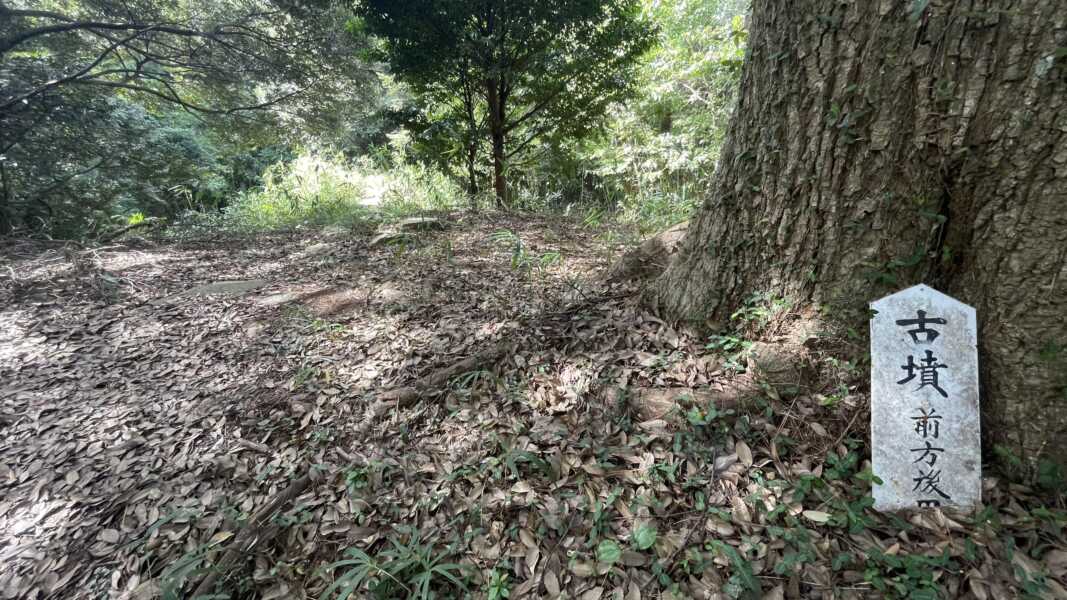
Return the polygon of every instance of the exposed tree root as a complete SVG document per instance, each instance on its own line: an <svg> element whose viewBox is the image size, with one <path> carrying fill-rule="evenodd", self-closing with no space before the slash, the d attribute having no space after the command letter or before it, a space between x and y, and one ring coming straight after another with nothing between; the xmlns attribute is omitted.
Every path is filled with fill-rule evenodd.
<svg viewBox="0 0 1067 600"><path fill-rule="evenodd" d="M280 529L265 527L271 518L282 508L305 491L311 483L312 479L310 473L295 480L287 487L278 493L250 519L246 526L235 536L222 556L213 567L208 567L208 575L200 582L192 596L193 598L210 596L213 592L219 577L229 572L241 557L245 556L255 544L264 544L279 533Z"/></svg>
<svg viewBox="0 0 1067 600"><path fill-rule="evenodd" d="M392 389L380 394L369 408L364 424L366 426L392 409L404 408L411 405L424 396L439 390L455 377L493 363L508 355L512 350L511 344L500 343L441 369L436 370L428 375L421 378L411 385Z"/></svg>
<svg viewBox="0 0 1067 600"><path fill-rule="evenodd" d="M411 385L390 389L378 395L368 409L360 429L365 432L378 419L391 410L408 407L427 395L438 392L454 377L494 364L515 351L515 344L509 341L496 344L448 366L438 369L427 375L420 378ZM546 313L519 323L521 328L528 329L554 321L563 323L576 313L604 301L629 296L629 292L624 294L600 295L586 298L558 312Z"/></svg>

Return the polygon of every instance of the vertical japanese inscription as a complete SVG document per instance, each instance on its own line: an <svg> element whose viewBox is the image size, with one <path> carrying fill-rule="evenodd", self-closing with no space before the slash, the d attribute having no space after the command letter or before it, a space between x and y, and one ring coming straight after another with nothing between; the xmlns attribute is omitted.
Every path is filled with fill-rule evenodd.
<svg viewBox="0 0 1067 600"><path fill-rule="evenodd" d="M974 309L924 285L917 285L872 303L875 313L871 321L872 395L871 403L872 459L874 473L883 483L874 485L875 507L881 510L952 505L971 508L980 502L980 442L977 367L977 332Z"/></svg>

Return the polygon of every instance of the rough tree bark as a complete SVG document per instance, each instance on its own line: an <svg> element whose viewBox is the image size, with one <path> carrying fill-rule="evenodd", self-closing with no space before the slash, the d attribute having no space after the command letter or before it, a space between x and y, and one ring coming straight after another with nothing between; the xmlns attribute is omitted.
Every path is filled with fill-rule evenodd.
<svg viewBox="0 0 1067 600"><path fill-rule="evenodd" d="M770 292L859 325L867 302L913 283L926 282L978 308L987 448L998 443L1028 460L1067 458L1067 63L1067 14L1060 0L932 0L928 3L897 0L812 0L801 2L755 1L740 96L711 192L693 220L682 250L658 282L656 302L668 316L706 326L725 322L732 310L753 292Z"/></svg>

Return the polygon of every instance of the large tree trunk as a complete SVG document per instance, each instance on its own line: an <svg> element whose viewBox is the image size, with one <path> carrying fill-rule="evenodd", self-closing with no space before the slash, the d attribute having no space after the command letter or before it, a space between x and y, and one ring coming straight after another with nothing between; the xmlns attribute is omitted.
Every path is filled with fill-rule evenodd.
<svg viewBox="0 0 1067 600"><path fill-rule="evenodd" d="M695 217L682 251L659 281L657 302L669 316L706 325L725 322L732 310L753 292L770 292L804 305L825 307L828 315L861 326L867 301L917 282L926 282L978 308L983 406L988 439L1032 461L1045 457L1063 462L1067 455L1067 60L1067 13L1060 0L932 0L928 3L897 0L811 0L799 3L756 0L739 99L711 193Z"/></svg>

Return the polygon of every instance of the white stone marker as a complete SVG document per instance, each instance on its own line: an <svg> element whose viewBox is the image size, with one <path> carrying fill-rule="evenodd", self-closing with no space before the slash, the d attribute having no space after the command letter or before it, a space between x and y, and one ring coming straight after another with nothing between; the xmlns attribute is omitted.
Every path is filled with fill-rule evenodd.
<svg viewBox="0 0 1067 600"><path fill-rule="evenodd" d="M873 473L884 483L873 485L874 508L885 511L920 507L955 506L967 509L976 507L981 501L981 469L976 317L974 308L924 285L917 285L871 303L875 314L871 320L871 425Z"/></svg>

